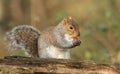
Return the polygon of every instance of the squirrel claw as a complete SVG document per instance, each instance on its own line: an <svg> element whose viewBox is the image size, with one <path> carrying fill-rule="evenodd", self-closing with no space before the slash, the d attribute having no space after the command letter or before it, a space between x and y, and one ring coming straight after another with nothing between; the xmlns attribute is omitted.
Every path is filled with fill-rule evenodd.
<svg viewBox="0 0 120 74"><path fill-rule="evenodd" d="M75 46L79 46L81 43L81 41L79 40L75 40L73 44Z"/></svg>

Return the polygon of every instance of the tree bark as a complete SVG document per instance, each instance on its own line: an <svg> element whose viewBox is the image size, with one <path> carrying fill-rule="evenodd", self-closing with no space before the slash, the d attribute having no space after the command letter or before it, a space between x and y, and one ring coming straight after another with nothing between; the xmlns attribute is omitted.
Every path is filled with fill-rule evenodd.
<svg viewBox="0 0 120 74"><path fill-rule="evenodd" d="M5 57L4 59L0 59L0 74L42 74L40 73L45 74L120 74L120 67L115 66L107 64L96 64L95 62L89 61L85 61L71 60L55 59L42 59L38 58L22 57L12 56L10 57Z"/></svg>

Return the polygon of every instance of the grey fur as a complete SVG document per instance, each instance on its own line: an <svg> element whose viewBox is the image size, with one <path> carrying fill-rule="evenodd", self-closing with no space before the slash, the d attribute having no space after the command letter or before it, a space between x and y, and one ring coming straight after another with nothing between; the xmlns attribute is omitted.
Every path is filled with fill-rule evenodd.
<svg viewBox="0 0 120 74"><path fill-rule="evenodd" d="M65 34L66 34L68 33L64 30L63 26L63 22L60 22L57 26L51 27L50 27L46 29L41 32L35 28L31 26L25 25L19 26L14 28L9 32L7 32L5 39L9 43L8 45L10 48L10 50L18 48L22 48L26 50L32 57L48 58L56 58L69 59L70 57L70 50L68 49L75 47L74 42L70 42L65 39Z"/></svg>
<svg viewBox="0 0 120 74"><path fill-rule="evenodd" d="M53 56L49 53L51 52L52 53L51 51L54 49L51 49L47 50L47 48L50 48L48 47L52 48L51 47L51 46L56 48L55 52L57 53L61 53L63 55L67 54L68 55L61 59L69 59L70 57L70 48L76 47L73 45L73 42L71 43L65 40L64 37L65 39L65 34L67 34L67 33L63 28L63 24L61 21L60 24L57 25L57 26L46 29L44 33L44 30L38 40L38 49L39 57L44 58L59 58L54 56L58 56L56 55ZM53 50L53 54L54 54L54 52ZM49 50L50 50L52 50L50 51Z"/></svg>
<svg viewBox="0 0 120 74"><path fill-rule="evenodd" d="M56 39L57 43L54 45L57 46L63 49L68 49L74 47L72 43L69 42L64 39L64 35L67 34L65 30L64 30L62 26L64 24L60 23L59 25L55 27L54 31L54 35Z"/></svg>
<svg viewBox="0 0 120 74"><path fill-rule="evenodd" d="M36 43L37 45L38 38L40 35L39 29L38 31L36 28L35 28L31 26L25 25L20 25L22 26L18 26L14 28L10 31L6 33L5 40L6 41L8 42L9 51L11 51L19 48L26 49L27 49L27 52L32 56L34 55L32 55L30 50L34 50L32 49L37 50L39 49L35 47L37 47ZM31 38L29 36L28 40L26 37L29 33L30 35L30 32L33 38ZM31 42L31 43L34 47L29 46L29 44L27 47L27 41L28 43ZM23 34L21 39L19 34L18 33L21 32L20 34ZM36 51L35 52L39 52L37 51ZM32 41L30 40L32 39ZM37 54L39 53L35 53ZM21 40L18 40L19 39ZM34 42L35 41L37 42Z"/></svg>

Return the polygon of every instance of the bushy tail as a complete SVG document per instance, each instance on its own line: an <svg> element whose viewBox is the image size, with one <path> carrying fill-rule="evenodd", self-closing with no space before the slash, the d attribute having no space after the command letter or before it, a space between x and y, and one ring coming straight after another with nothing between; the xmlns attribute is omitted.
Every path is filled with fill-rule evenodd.
<svg viewBox="0 0 120 74"><path fill-rule="evenodd" d="M31 26L26 25L22 25L14 28L10 31L6 33L5 40L8 42L9 50L13 50L17 48L21 48L26 50L30 55L30 56L35 57L39 56L38 55L38 39L40 35L40 32L35 28Z"/></svg>

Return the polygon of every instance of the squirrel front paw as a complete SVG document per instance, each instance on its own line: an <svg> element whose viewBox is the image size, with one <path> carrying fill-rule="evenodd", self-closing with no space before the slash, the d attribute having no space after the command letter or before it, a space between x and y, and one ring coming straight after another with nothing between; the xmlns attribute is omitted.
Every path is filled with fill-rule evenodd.
<svg viewBox="0 0 120 74"><path fill-rule="evenodd" d="M74 46L79 46L81 43L81 41L79 40L75 40L73 43Z"/></svg>
<svg viewBox="0 0 120 74"><path fill-rule="evenodd" d="M80 40L76 37L74 37L73 40L73 45L75 46L79 46L81 44L81 40Z"/></svg>

